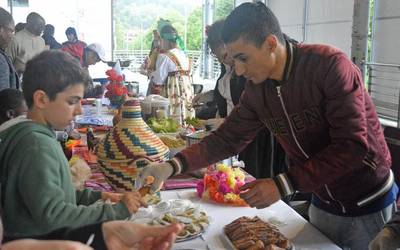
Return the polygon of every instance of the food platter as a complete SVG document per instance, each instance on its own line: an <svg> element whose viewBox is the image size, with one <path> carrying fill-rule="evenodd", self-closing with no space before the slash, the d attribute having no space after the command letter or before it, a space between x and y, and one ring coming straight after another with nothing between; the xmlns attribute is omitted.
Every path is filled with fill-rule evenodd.
<svg viewBox="0 0 400 250"><path fill-rule="evenodd" d="M243 216L235 220L229 224L225 226L222 234L221 238L226 244L229 249L236 250L253 249L251 250L264 249L295 250L293 243L288 240L279 230L276 226L264 221L257 217L251 218Z"/></svg>
<svg viewBox="0 0 400 250"><path fill-rule="evenodd" d="M222 232L220 236L220 238L222 241L224 245L227 250L239 250L232 242L229 238L225 233L226 232ZM295 250L295 247L292 243L290 250Z"/></svg>
<svg viewBox="0 0 400 250"><path fill-rule="evenodd" d="M162 201L155 205L151 205L146 208L142 207L136 213L131 216L130 220L136 223L155 225L167 225L175 223L180 223L184 224L184 229L178 234L176 242L186 241L197 237L203 234L208 227L210 222L210 219L200 205L192 203L190 200L180 199L173 199L175 200Z"/></svg>

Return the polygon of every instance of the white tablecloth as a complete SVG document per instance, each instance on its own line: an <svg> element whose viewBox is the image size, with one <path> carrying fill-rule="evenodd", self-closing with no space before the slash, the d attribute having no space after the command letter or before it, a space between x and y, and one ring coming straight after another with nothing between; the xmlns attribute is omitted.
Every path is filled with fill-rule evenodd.
<svg viewBox="0 0 400 250"><path fill-rule="evenodd" d="M211 223L204 235L192 240L175 244L173 249L210 249L214 250L225 249L229 249L229 245L222 238L223 226L242 216L258 216L264 220L273 219L286 223L278 229L293 242L295 246L295 250L334 250L341 249L304 219L285 203L280 201L265 209L258 209L246 207L229 207L201 200L197 197L194 189L185 189L179 190L163 191L161 194L163 200L174 199L190 199L192 202L201 204L201 205L211 218Z"/></svg>

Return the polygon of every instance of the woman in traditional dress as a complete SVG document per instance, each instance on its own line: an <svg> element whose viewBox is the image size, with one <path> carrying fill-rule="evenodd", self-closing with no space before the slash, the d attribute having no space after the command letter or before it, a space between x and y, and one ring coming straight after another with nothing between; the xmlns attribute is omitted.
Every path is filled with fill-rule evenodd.
<svg viewBox="0 0 400 250"><path fill-rule="evenodd" d="M156 63L156 70L150 75L151 94L159 94L169 99L169 110L171 117L183 124L185 118L190 118L194 117L195 113L192 103L194 94L192 84L190 60L181 48L183 43L176 30L176 29L169 24L167 24L160 29L161 47L166 51L158 55Z"/></svg>

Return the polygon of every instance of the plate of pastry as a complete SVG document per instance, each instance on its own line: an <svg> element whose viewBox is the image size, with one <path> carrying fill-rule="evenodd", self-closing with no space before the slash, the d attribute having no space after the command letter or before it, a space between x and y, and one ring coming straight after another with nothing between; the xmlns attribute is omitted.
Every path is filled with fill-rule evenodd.
<svg viewBox="0 0 400 250"><path fill-rule="evenodd" d="M139 208L138 212L132 215L130 219L132 221L138 223L153 225L167 225L176 223L180 223L184 225L184 229L178 234L176 242L186 241L197 237L204 233L210 223L210 219L206 212L202 209L200 205L192 203L190 200L182 199L174 199L167 201L162 201L154 205L150 205L146 208L143 207Z"/></svg>

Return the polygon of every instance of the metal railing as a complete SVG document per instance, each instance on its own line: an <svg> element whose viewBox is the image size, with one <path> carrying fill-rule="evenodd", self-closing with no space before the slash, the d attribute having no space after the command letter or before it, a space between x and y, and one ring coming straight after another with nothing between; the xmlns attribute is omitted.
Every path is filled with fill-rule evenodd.
<svg viewBox="0 0 400 250"><path fill-rule="evenodd" d="M390 126L400 127L400 64L389 64L381 63L369 62L365 64L368 71L368 90L376 107L377 112L381 120L382 124Z"/></svg>
<svg viewBox="0 0 400 250"><path fill-rule="evenodd" d="M133 72L140 72L140 67L148 55L150 50L114 50L114 58L122 61L127 60L132 60L128 68L130 70ZM192 62L193 68L193 72L197 72L201 74L202 69L201 64L202 60L201 59L202 51L188 50L187 49L186 53ZM214 78L218 77L220 70L220 66L217 60L214 57L213 66L213 74Z"/></svg>

